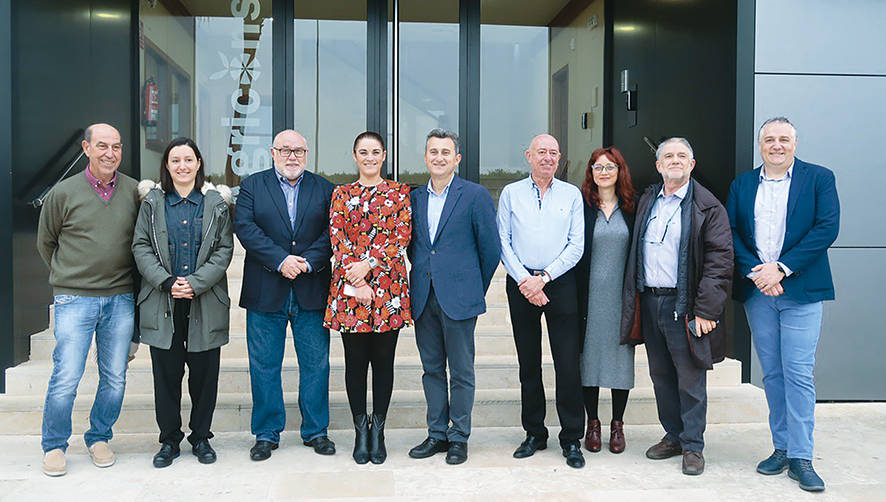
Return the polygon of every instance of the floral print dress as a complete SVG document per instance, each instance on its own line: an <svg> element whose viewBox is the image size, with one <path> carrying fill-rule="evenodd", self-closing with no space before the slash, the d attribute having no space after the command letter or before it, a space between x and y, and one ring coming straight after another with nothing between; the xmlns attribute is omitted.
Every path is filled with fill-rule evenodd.
<svg viewBox="0 0 886 502"><path fill-rule="evenodd" d="M333 255L332 277L324 324L328 328L345 333L382 332L401 329L412 324L408 287L408 275L406 267L406 250L411 237L411 209L408 186L384 179L380 184L368 188L357 182L337 187L332 196L330 211L330 238ZM370 270L365 279L375 293L371 306L360 305L354 297L343 294L346 283L344 265L365 260L372 256L379 262Z"/></svg>

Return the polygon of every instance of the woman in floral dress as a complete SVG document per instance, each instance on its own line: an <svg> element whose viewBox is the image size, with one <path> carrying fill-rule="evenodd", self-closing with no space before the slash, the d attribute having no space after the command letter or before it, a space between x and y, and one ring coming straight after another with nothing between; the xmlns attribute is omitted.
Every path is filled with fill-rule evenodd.
<svg viewBox="0 0 886 502"><path fill-rule="evenodd" d="M371 461L378 465L385 461L384 426L393 386L394 356L399 330L412 324L405 258L411 234L411 210L408 186L381 178L381 168L386 156L383 139L376 133L367 131L357 136L354 144L353 155L359 171L359 179L353 183L337 187L333 193L330 211L330 237L333 254L332 278L325 322L326 327L341 332L345 355L345 383L356 431L353 456L358 465ZM369 364L372 368L373 413L367 418L367 379Z"/></svg>

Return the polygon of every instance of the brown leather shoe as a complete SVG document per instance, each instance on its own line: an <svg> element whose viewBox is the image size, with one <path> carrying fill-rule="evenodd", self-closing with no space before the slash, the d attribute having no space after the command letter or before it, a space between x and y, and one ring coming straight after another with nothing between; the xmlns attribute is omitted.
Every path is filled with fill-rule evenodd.
<svg viewBox="0 0 886 502"><path fill-rule="evenodd" d="M617 454L623 452L625 449L625 438L623 430L623 421L613 421L610 424L610 433L609 448L610 452Z"/></svg>
<svg viewBox="0 0 886 502"><path fill-rule="evenodd" d="M589 419L587 423L586 434L584 440L584 445L586 449L592 452L598 452L602 449L601 430L601 422L597 419L591 420Z"/></svg>
<svg viewBox="0 0 886 502"><path fill-rule="evenodd" d="M682 449L679 443L673 442L665 438L663 438L660 442L654 445L647 450L646 453L647 458L658 460L670 458L682 454Z"/></svg>
<svg viewBox="0 0 886 502"><path fill-rule="evenodd" d="M682 473L686 475L699 475L704 472L705 462L702 452L690 451L683 451Z"/></svg>

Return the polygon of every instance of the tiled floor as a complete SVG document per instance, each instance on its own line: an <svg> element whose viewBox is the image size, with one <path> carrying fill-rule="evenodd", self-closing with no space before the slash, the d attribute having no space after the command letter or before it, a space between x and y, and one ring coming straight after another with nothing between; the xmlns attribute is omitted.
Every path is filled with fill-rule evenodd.
<svg viewBox="0 0 886 502"><path fill-rule="evenodd" d="M628 449L621 455L585 452L587 467L577 471L566 466L554 439L549 442L549 448L528 459L516 460L510 456L524 435L518 428L485 428L474 430L467 463L460 466L446 466L443 454L424 460L409 459L405 452L424 438L424 432L416 429L387 430L389 458L386 464L357 466L349 456L354 437L351 431L331 431L340 451L333 457L320 457L302 445L296 433L285 433L280 447L269 461L257 463L247 459L252 440L247 433L224 433L212 440L220 459L215 465L199 465L187 447L171 467L162 470L151 467L151 457L156 449L155 436L144 434L118 436L111 444L119 456L116 466L100 470L90 463L81 438L74 438L68 456L68 475L51 479L40 473L40 439L35 436L0 436L0 501L96 501L245 500L441 500L452 501L545 500L641 501L646 502L835 500L886 501L886 403L865 404L821 404L818 408L815 466L828 485L824 494L807 494L785 475L764 477L754 472L755 463L771 452L766 424L711 425L706 434L707 471L701 477L682 476L679 457L658 462L645 459L644 449L659 439L662 430L656 426L626 426Z"/></svg>

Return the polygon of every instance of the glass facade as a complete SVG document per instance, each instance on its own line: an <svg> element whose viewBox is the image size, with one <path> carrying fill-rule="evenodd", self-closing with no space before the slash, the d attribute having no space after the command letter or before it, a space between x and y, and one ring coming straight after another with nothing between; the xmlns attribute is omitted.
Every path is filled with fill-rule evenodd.
<svg viewBox="0 0 886 502"><path fill-rule="evenodd" d="M602 2L592 2L584 11L565 13L570 2L472 0L480 15L464 21L465 6L454 0L429 3L418 0L346 0L338 3L309 0L254 0L217 2L206 0L140 2L140 72L142 112L139 144L142 176L157 180L164 146L175 136L189 136L198 141L209 180L236 186L241 178L272 166L269 151L276 130L291 126L304 135L309 147L308 169L340 184L357 179L351 152L354 136L367 129L380 129L388 141L387 176L412 184L426 184L428 177L423 158L425 137L431 128L445 128L464 134L465 121L471 121L474 136L461 138L473 150L472 167L460 172L488 187L495 197L505 184L529 175L524 153L534 135L549 131L560 139L563 156L560 176L578 182L591 149L602 144L602 122L603 30L593 23L602 22ZM466 29L479 29L479 42L462 40ZM479 71L466 69L465 58L479 58Z"/></svg>
<svg viewBox="0 0 886 502"><path fill-rule="evenodd" d="M195 138L204 160L204 169L211 182L237 185L240 178L272 166L268 148L273 133L272 112L272 70L273 66L271 0L253 0L248 2L191 2L175 5L188 11L172 11L165 2L140 3L140 63L143 86L140 137L142 178L158 179L163 150L170 140L178 135Z"/></svg>

